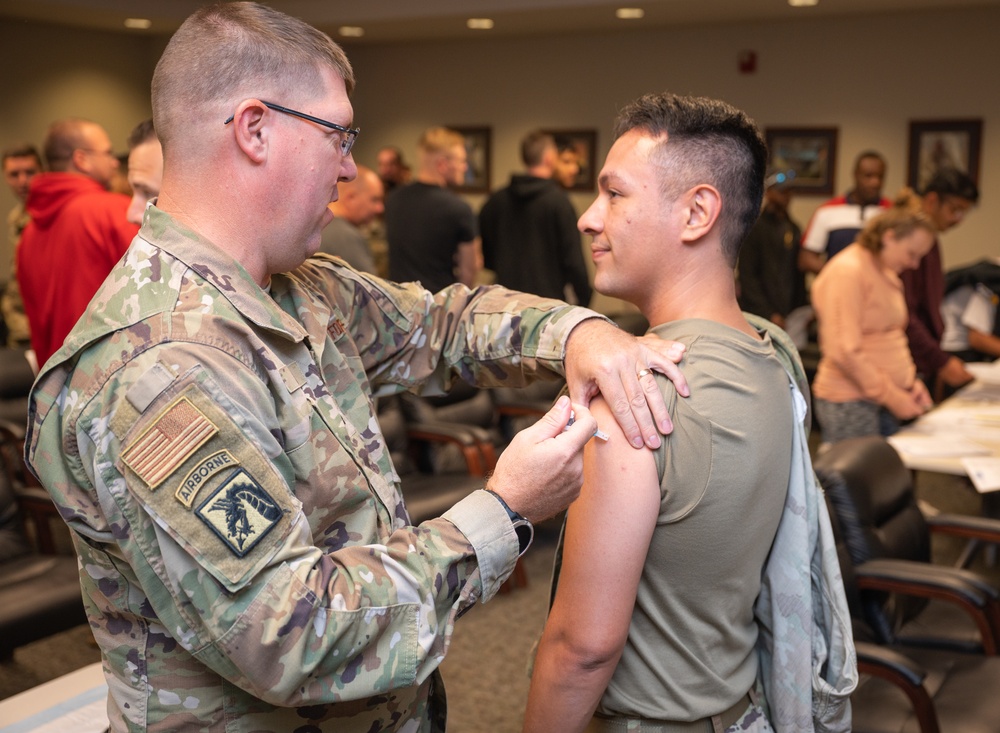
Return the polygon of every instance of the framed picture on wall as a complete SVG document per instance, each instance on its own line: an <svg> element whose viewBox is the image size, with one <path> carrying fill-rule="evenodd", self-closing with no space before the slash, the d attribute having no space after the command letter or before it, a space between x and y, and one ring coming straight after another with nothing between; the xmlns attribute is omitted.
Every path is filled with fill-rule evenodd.
<svg viewBox="0 0 1000 733"><path fill-rule="evenodd" d="M935 172L942 168L955 168L967 174L978 186L982 123L981 119L961 120L915 121L909 123L909 147L907 184L918 192L922 191Z"/></svg>
<svg viewBox="0 0 1000 733"><path fill-rule="evenodd" d="M490 189L491 173L490 165L491 159L491 128L484 126L448 126L464 137L468 161L468 165L463 184L455 188L459 191L469 193L488 193Z"/></svg>
<svg viewBox="0 0 1000 733"><path fill-rule="evenodd" d="M768 164L770 169L783 171L793 179L788 189L800 194L830 196L835 189L835 175L838 129L834 127L824 128L767 128L764 132L769 153Z"/></svg>
<svg viewBox="0 0 1000 733"><path fill-rule="evenodd" d="M596 151L597 133L596 129L548 129L542 131L554 137L561 154L571 151L575 155L579 170L569 190L574 191L593 191L596 183Z"/></svg>

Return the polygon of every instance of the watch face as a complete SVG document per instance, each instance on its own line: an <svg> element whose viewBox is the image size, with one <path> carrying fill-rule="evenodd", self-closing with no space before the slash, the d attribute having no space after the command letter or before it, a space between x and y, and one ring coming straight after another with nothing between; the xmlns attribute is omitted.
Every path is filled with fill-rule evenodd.
<svg viewBox="0 0 1000 733"><path fill-rule="evenodd" d="M527 519L521 519L513 522L513 526L519 542L519 555L522 555L532 543L534 531L533 526Z"/></svg>

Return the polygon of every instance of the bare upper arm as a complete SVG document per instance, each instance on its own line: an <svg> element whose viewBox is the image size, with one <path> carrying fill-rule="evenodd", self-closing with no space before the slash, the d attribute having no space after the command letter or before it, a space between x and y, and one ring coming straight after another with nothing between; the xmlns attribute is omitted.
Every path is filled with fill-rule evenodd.
<svg viewBox="0 0 1000 733"><path fill-rule="evenodd" d="M637 450L630 446L607 404L598 396L590 407L600 426L610 437L609 441L591 440L584 452L584 485L580 496L569 509L563 560L556 597L550 618L575 646L585 649L596 658L620 654L628 631L639 581L660 506L660 488L653 453L647 449Z"/></svg>

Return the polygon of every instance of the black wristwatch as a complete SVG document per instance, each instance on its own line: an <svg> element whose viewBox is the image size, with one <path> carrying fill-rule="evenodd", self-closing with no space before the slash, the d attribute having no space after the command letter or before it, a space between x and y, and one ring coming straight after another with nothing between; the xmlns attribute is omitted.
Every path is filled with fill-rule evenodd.
<svg viewBox="0 0 1000 733"><path fill-rule="evenodd" d="M519 547L519 556L524 554L532 542L534 533L534 528L530 521L509 507L502 497L494 491L489 489L484 489L489 493L493 495L499 502L507 514L511 521L518 539Z"/></svg>

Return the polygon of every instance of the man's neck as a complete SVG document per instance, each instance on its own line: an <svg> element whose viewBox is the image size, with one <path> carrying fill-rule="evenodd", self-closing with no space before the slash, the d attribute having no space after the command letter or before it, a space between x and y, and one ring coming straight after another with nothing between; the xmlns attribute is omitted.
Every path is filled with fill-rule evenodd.
<svg viewBox="0 0 1000 733"><path fill-rule="evenodd" d="M671 283L656 294L645 304L636 303L652 326L681 320L698 319L714 321L754 336L758 335L745 319L737 300L732 269L724 267L717 267L708 272L703 268Z"/></svg>
<svg viewBox="0 0 1000 733"><path fill-rule="evenodd" d="M433 171L421 171L417 177L417 181L426 185L436 186L444 188L447 187L447 183L443 176Z"/></svg>

